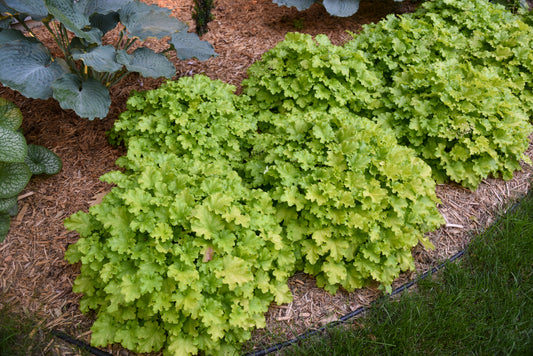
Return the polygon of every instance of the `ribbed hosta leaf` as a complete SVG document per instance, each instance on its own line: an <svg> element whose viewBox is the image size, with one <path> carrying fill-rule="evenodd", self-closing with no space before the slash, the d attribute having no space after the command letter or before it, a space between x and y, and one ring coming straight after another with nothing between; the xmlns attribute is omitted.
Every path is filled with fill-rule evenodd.
<svg viewBox="0 0 533 356"><path fill-rule="evenodd" d="M172 34L179 31L185 30L189 27L175 18L170 16L171 9L161 8L155 5L149 5L139 2L131 2L119 10L120 19L132 37L137 37L143 40L149 37L161 38Z"/></svg>
<svg viewBox="0 0 533 356"><path fill-rule="evenodd" d="M197 34L193 33L189 33L185 31L181 31L172 35L171 39L171 43L174 47L177 53L177 57L182 60L189 59L194 57L201 61L206 60L213 56L217 55L214 51L213 46L209 42L200 40Z"/></svg>
<svg viewBox="0 0 533 356"><path fill-rule="evenodd" d="M44 99L49 98L52 94L51 84L58 78L68 71L67 65L63 59L53 59L48 49L41 44L25 40L18 40L0 45L0 82L18 91L26 97Z"/></svg>
<svg viewBox="0 0 533 356"><path fill-rule="evenodd" d="M98 72L107 72L112 73L117 71L121 69L122 65L116 62L115 58L116 56L116 52L114 47L110 45L100 46L92 48L85 52L83 52L80 50L73 50L72 55L75 60L82 60L86 65L91 67Z"/></svg>
<svg viewBox="0 0 533 356"><path fill-rule="evenodd" d="M145 77L162 77L171 78L175 73L175 66L167 59L165 55L156 53L148 48L142 47L137 49L130 55L124 50L119 51L117 55L117 61L121 64L125 65L128 71L133 72L138 72Z"/></svg>
<svg viewBox="0 0 533 356"><path fill-rule="evenodd" d="M23 162L26 154L26 141L24 137L21 133L0 126L0 161L7 162Z"/></svg>
<svg viewBox="0 0 533 356"><path fill-rule="evenodd" d="M280 6L286 6L290 7L292 6L296 7L299 11L307 9L314 3L318 0L274 0L272 1Z"/></svg>
<svg viewBox="0 0 533 356"><path fill-rule="evenodd" d="M75 1L69 0L44 0L50 13L68 29L74 33L77 36L85 39L91 43L96 43L100 44L103 33L97 28L91 28L91 24L89 18L91 14L86 12L88 8L89 0L79 0Z"/></svg>
<svg viewBox="0 0 533 356"><path fill-rule="evenodd" d="M32 37L27 37L22 34L22 32L16 30L10 29L6 29L1 31L0 32L0 45L11 42L17 40L22 40L34 42L38 43L38 40Z"/></svg>
<svg viewBox="0 0 533 356"><path fill-rule="evenodd" d="M102 119L107 115L111 101L109 91L103 84L92 78L83 81L74 74L67 74L52 84L54 91L53 96L60 104L63 109L72 109L81 117L89 118L91 120L97 117Z"/></svg>
<svg viewBox="0 0 533 356"><path fill-rule="evenodd" d="M41 20L48 15L48 11L43 0L2 0L6 5L14 9L23 14L27 14L35 20Z"/></svg>
<svg viewBox="0 0 533 356"><path fill-rule="evenodd" d="M330 15L341 17L346 17L350 16L354 14L358 11L359 7L359 0L323 0L323 4Z"/></svg>
<svg viewBox="0 0 533 356"><path fill-rule="evenodd" d="M0 98L0 126L12 130L17 130L21 126L22 122L22 114L19 108L13 103L3 98Z"/></svg>
<svg viewBox="0 0 533 356"><path fill-rule="evenodd" d="M0 162L0 198L9 198L15 196L21 192L25 187L29 181L31 177L31 173L28 167L25 163L17 162Z"/></svg>

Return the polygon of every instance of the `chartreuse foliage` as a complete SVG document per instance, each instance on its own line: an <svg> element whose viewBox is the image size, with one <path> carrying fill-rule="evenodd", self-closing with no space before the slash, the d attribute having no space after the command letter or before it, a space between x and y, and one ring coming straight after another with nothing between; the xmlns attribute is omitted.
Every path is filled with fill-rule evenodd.
<svg viewBox="0 0 533 356"><path fill-rule="evenodd" d="M304 271L316 277L318 285L333 293L341 286L349 291L363 287L373 280L381 282L387 289L401 271L414 268L411 249L420 242L432 246L423 234L436 229L443 221L435 206L435 184L431 177L431 169L409 149L398 145L394 136L385 132L376 124L341 108L332 108L329 112L310 110L283 115L267 113L259 116L260 133L252 136L253 148L250 161L246 165L247 173L255 186L261 187L272 197L282 218L286 236L295 243L295 253L303 259Z"/></svg>
<svg viewBox="0 0 533 356"><path fill-rule="evenodd" d="M201 351L214 355L233 349L250 337L251 328L264 326L264 314L271 302L282 303L292 300L286 281L298 267L316 275L321 284L334 292L340 285L352 290L374 279L388 286L400 271L412 267L411 247L424 240L423 233L435 228L441 221L435 206L436 197L429 167L372 122L339 109L328 112L292 113L287 117L266 110L259 114L247 97L234 95L234 87L201 75L164 84L160 89L132 95L127 108L111 131L112 141L125 143L128 153L117 161L124 171L108 173L102 179L116 185L100 204L70 217L64 225L80 233L81 239L69 248L65 257L72 263L81 262L81 275L76 279L74 290L84 294L80 305L83 311L95 310L98 315L93 327L92 344L103 345L115 342L135 351L146 352L162 349L171 355L192 354Z"/></svg>
<svg viewBox="0 0 533 356"><path fill-rule="evenodd" d="M146 77L173 77L176 69L163 52L159 53L145 47L133 47L136 41L151 38L169 38L169 50L175 50L180 59L196 58L205 60L216 54L209 43L200 40L196 34L187 32L188 26L171 16L171 10L135 0L38 0L28 1L0 0L0 81L28 97L46 99L53 96L64 109L72 109L80 116L92 119L96 117L103 118L107 115L111 101L109 89L130 72L137 72ZM64 58L54 57L24 22L29 17L43 23L62 52ZM123 26L116 43L103 45L102 40L106 33L116 28L119 23ZM21 32L10 27L17 20L31 36L26 36Z"/></svg>
<svg viewBox="0 0 533 356"><path fill-rule="evenodd" d="M287 283L295 268L295 256L288 240L283 236L279 218L269 195L262 190L248 188L231 163L241 161L245 152L238 143L255 130L255 125L241 116L235 107L234 87L201 76L168 83L157 90L135 94L128 100L128 109L116 123L113 135L114 139L123 138L129 153L117 161L126 171L109 173L102 178L116 185L100 204L92 207L88 213L76 213L65 222L66 226L79 232L82 238L68 250L66 256L71 263L82 261L81 275L76 279L74 290L84 294L81 304L82 311L97 310L97 318L93 328L92 344L103 345L115 342L138 352L156 351L163 348L168 355L196 354L200 350L216 355L234 351L239 343L249 338L251 329L265 326L264 314L272 302L285 303L292 299Z"/></svg>
<svg viewBox="0 0 533 356"><path fill-rule="evenodd" d="M360 51L347 52L341 47L333 45L325 35L319 35L314 39L309 35L297 33L288 33L284 41L280 42L277 46L263 55L262 59L251 66L248 71L248 79L243 80L244 94L252 99L258 109L282 113L303 109L326 110L330 107L346 106L353 112L368 112L381 106L380 98L376 88L381 88L384 84L381 73L373 69L371 63L364 52Z"/></svg>
<svg viewBox="0 0 533 356"><path fill-rule="evenodd" d="M394 130L401 144L414 148L433 169L435 178L440 182L450 179L474 190L485 177L492 175L510 179L514 171L520 169L519 161L526 158L522 153L527 149L532 128L528 122L533 115L533 28L522 22L520 17L484 0L464 1L442 0L425 3L416 13L399 17L391 16L374 25L367 26L361 34L354 35L354 39L344 46L349 51L364 51L368 58L382 74L386 84L381 88L383 107L373 112L373 119Z"/></svg>
<svg viewBox="0 0 533 356"><path fill-rule="evenodd" d="M529 143L528 135L533 129L528 122L533 114L533 28L521 21L522 17L484 0L466 1L442 0L425 3L416 13L400 16L390 16L377 24L366 26L363 31L342 47L331 45L324 36L317 36L314 42L310 35L292 34L249 68L249 78L243 82L245 92L260 109L280 113L309 108L320 110L338 106L346 107L355 114L369 118L394 131L400 143L414 149L433 169L433 176L440 182L452 180L474 190L486 176L493 175L509 179L517 168Z"/></svg>
<svg viewBox="0 0 533 356"><path fill-rule="evenodd" d="M25 138L21 132L20 127L22 123L22 114L19 108L13 103L3 98L0 98L0 242L3 242L9 231L11 216L17 215L18 211L17 196L27 185L32 175L43 174L55 174L59 172L62 166L61 161L57 155L45 147L31 144L27 144Z"/></svg>

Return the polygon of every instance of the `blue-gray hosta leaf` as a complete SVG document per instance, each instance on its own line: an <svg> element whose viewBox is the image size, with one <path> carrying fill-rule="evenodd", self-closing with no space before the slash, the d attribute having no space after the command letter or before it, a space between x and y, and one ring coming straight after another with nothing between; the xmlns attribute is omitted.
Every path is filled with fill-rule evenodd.
<svg viewBox="0 0 533 356"><path fill-rule="evenodd" d="M0 45L2 44L11 42L17 40L23 40L30 41L36 43L40 42L38 40L32 37L27 37L22 34L22 32L16 30L10 29L0 30Z"/></svg>
<svg viewBox="0 0 533 356"><path fill-rule="evenodd" d="M354 14L358 11L359 7L359 0L323 0L323 4L330 15L341 17L346 17L350 16Z"/></svg>
<svg viewBox="0 0 533 356"><path fill-rule="evenodd" d="M90 16L90 20L91 26L99 29L104 34L113 29L117 26L120 21L119 14L116 12L110 12L105 14L94 13L94 14Z"/></svg>
<svg viewBox="0 0 533 356"><path fill-rule="evenodd" d="M170 43L172 44L177 53L177 57L182 60L193 58L196 58L202 61L209 59L209 58L217 55L214 51L213 46L209 42L200 40L197 34L193 33L189 33L185 31L181 31L172 35Z"/></svg>
<svg viewBox="0 0 533 356"><path fill-rule="evenodd" d="M40 21L48 15L48 11L43 0L2 0L6 5L11 8L22 14L26 14L32 17L33 20Z"/></svg>
<svg viewBox="0 0 533 356"><path fill-rule="evenodd" d="M167 59L165 55L156 53L152 50L144 47L140 47L131 54L128 54L124 49L117 52L117 61L120 63L125 65L128 71L133 72L139 72L142 76L155 78L162 77L171 78L175 73L175 66Z"/></svg>
<svg viewBox="0 0 533 356"><path fill-rule="evenodd" d="M103 33L97 28L92 28L89 18L91 14L86 13L88 5L91 0L79 0L75 1L71 0L45 0L46 5L50 13L68 29L74 33L75 35L84 39L91 43L95 43L100 44Z"/></svg>
<svg viewBox="0 0 533 356"><path fill-rule="evenodd" d="M72 109L81 117L87 118L92 121L95 118L103 118L107 116L111 102L109 91L103 84L96 80L91 78L83 81L74 74L69 73L54 82L52 86L54 91L53 96L60 104L63 109Z"/></svg>
<svg viewBox="0 0 533 356"><path fill-rule="evenodd" d="M88 2L84 12L88 15L92 15L96 13L104 15L113 12L117 12L117 11L133 1L134 0L92 0Z"/></svg>
<svg viewBox="0 0 533 356"><path fill-rule="evenodd" d="M31 173L26 163L22 162L0 162L0 198L9 198L17 195L25 188L31 177Z"/></svg>
<svg viewBox="0 0 533 356"><path fill-rule="evenodd" d="M317 0L274 0L272 1L280 6L284 6L291 7L293 6L297 8L297 10L301 11L309 8L313 3L317 2Z"/></svg>
<svg viewBox="0 0 533 356"><path fill-rule="evenodd" d="M44 99L49 98L52 94L51 84L65 73L69 71L68 67L63 59L54 59L46 47L39 43L35 43L28 40L17 40L0 45L0 82L18 91L26 97Z"/></svg>
<svg viewBox="0 0 533 356"><path fill-rule="evenodd" d="M160 38L171 35L176 32L184 30L189 27L171 15L171 10L153 5L149 5L139 2L132 2L118 10L121 22L126 28L131 37L137 37L143 40L150 37Z"/></svg>
<svg viewBox="0 0 533 356"><path fill-rule="evenodd" d="M116 62L116 51L114 47L115 46L108 45L104 46L99 46L89 49L86 53L79 50L72 50L72 57L76 60L82 60L85 65L92 67L95 71L100 72L104 72L113 73L121 69L122 65Z"/></svg>

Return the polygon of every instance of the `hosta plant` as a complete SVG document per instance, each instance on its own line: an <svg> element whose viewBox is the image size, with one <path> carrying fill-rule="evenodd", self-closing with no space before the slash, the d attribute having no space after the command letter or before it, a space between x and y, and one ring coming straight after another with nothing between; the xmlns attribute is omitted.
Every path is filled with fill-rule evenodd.
<svg viewBox="0 0 533 356"><path fill-rule="evenodd" d="M164 53L157 53L151 49L136 45L136 42L151 38L169 38L169 50L175 50L179 59L195 58L205 60L216 54L210 44L200 40L196 34L187 32L188 26L169 15L172 10L134 0L37 0L33 1L11 0L0 0L0 82L20 92L27 97L45 99L53 96L64 109L73 109L79 116L91 119L106 117L111 103L109 88L118 82L130 72L137 72L146 77L172 77L175 73L175 68ZM42 22L64 55L55 58L25 23L28 18ZM102 37L121 24L118 40L106 45ZM31 36L10 26L16 22Z"/></svg>
<svg viewBox="0 0 533 356"><path fill-rule="evenodd" d="M296 255L302 259L303 270L316 277L318 285L333 293L341 286L349 291L365 286L372 281L379 281L384 288L390 291L390 285L400 272L414 267L411 249L420 242L427 246L431 246L424 234L437 228L443 221L436 207L435 183L431 178L431 169L409 149L398 145L394 137L369 120L358 116L343 108L333 108L328 111L304 110L284 115L267 113L259 116L258 133L250 138L253 144L250 158L246 164L246 174L253 187L259 187L270 194L283 221L285 234L293 243Z"/></svg>
<svg viewBox="0 0 533 356"><path fill-rule="evenodd" d="M347 17L352 15L356 13L359 8L360 0L274 0L272 1L280 6L296 7L300 11L307 9L315 3L319 3L323 5L330 15L334 16L343 17ZM403 1L401 0L395 0L398 1Z"/></svg>
<svg viewBox="0 0 533 356"><path fill-rule="evenodd" d="M18 211L17 198L18 194L25 188L32 175L41 174L55 174L59 172L62 166L61 161L57 155L48 149L42 146L30 144L28 145L23 135L19 130L22 120L22 115L18 107L14 104L6 99L0 98L0 243L4 240L8 233L11 219L10 217L16 215Z"/></svg>

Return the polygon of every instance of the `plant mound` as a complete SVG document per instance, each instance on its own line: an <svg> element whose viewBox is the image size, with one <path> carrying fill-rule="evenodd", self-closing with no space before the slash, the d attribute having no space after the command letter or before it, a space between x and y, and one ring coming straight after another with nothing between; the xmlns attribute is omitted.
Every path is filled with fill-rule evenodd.
<svg viewBox="0 0 533 356"><path fill-rule="evenodd" d="M395 138L367 119L358 117L347 110L337 108L327 112L311 110L287 115L267 114L259 117L260 132L253 137L253 152L246 166L248 176L254 185L270 193L282 218L286 236L293 242L296 255L301 256L304 271L316 277L318 285L333 293L341 286L349 291L366 286L373 280L381 282L390 292L390 285L402 270L415 269L410 249L420 242L431 245L423 236L425 232L435 230L443 221L435 206L435 184L431 177L431 169L409 149L398 145Z"/></svg>
<svg viewBox="0 0 533 356"><path fill-rule="evenodd" d="M286 280L294 273L295 257L286 238L282 237L282 228L271 198L261 190L248 188L230 163L236 153L235 138L248 130L240 125L227 94L233 87L198 75L195 79L186 78L153 91L134 95L129 102L129 109L116 124L114 135L122 131L129 153L118 161L125 171L108 173L101 179L116 185L100 204L92 207L88 213L78 212L65 222L66 227L80 232L81 239L68 249L66 256L70 263L82 262L81 276L75 280L74 291L84 294L81 304L81 311L97 310L97 318L93 326L92 344L102 346L112 343L120 343L127 348L140 352L159 351L162 347L168 355L195 354L200 350L213 354L232 352L239 343L250 338L251 329L265 326L264 315L272 302L285 303L292 299ZM131 131L121 129L133 123ZM212 93L212 101L203 100Z"/></svg>

